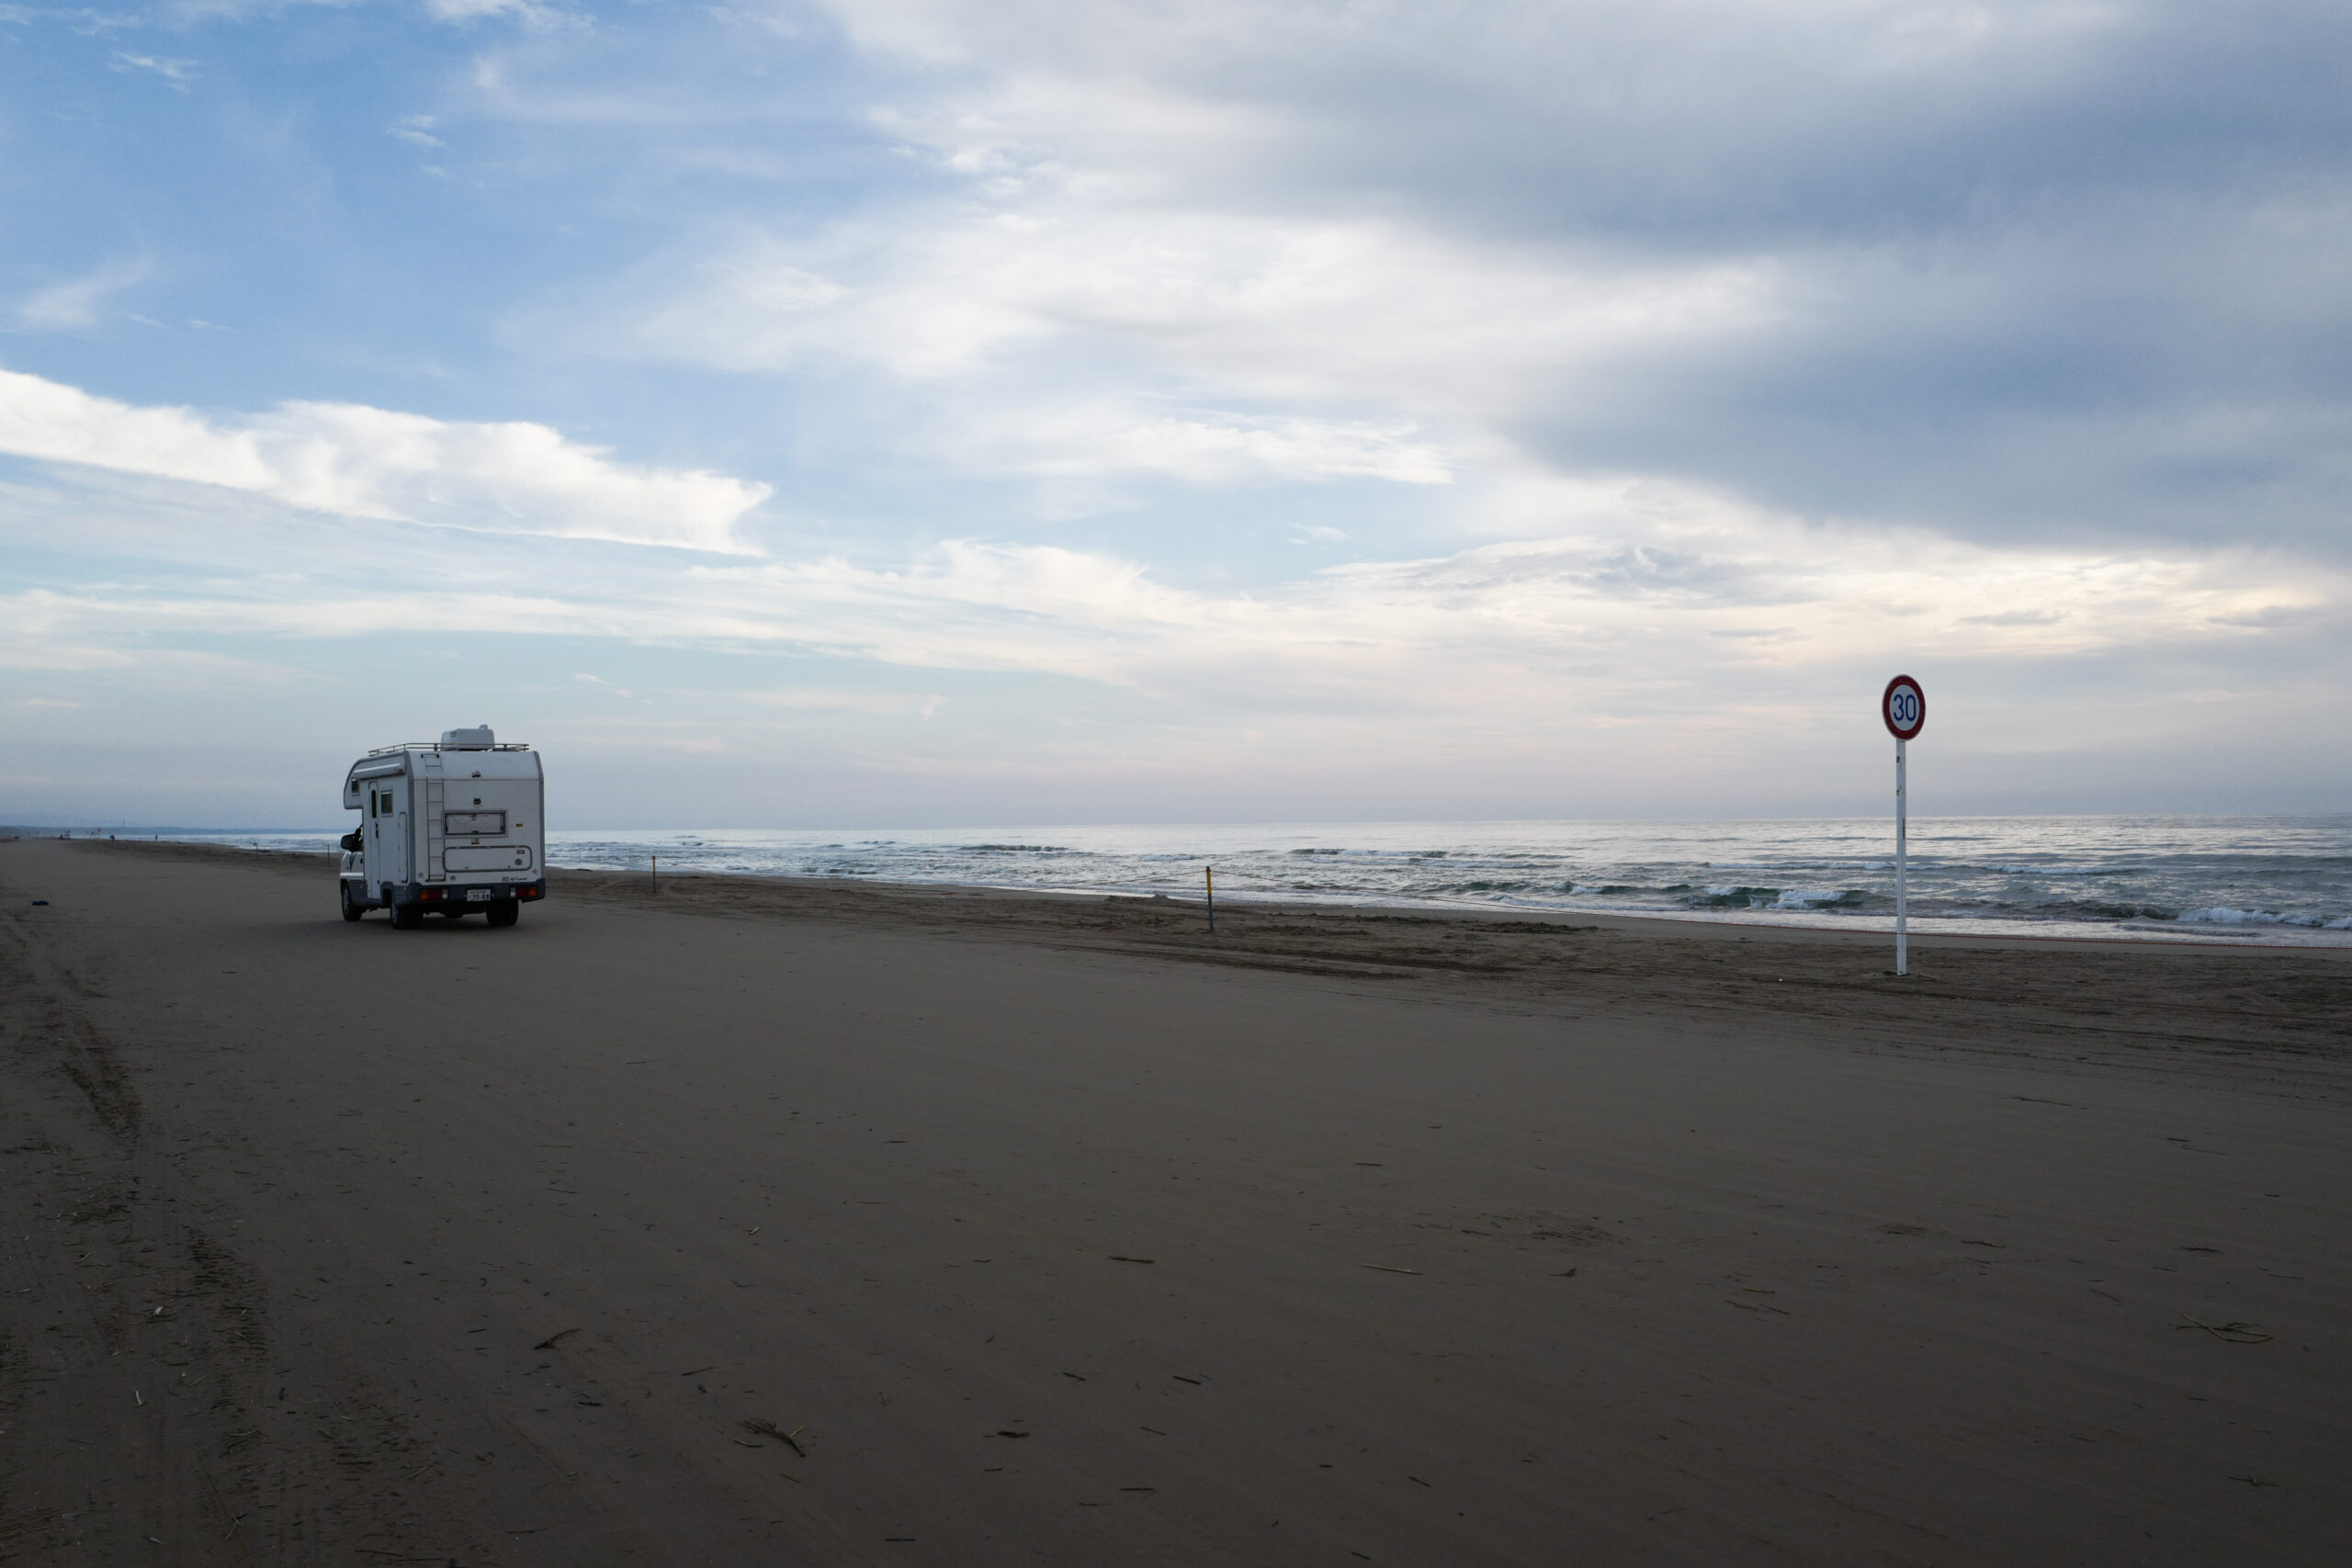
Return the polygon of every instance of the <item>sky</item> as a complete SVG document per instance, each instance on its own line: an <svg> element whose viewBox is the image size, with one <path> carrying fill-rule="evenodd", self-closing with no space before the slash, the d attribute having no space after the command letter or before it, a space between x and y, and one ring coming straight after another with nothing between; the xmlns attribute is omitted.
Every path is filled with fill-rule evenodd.
<svg viewBox="0 0 2352 1568"><path fill-rule="evenodd" d="M1801 816L1886 810L1893 781L1878 694L1899 670L1928 694L1911 782L1919 812L2346 810L2352 750L2352 10L2336 0L901 0L691 6L519 0L54 6L0 0L0 822L333 826L352 757L477 722L543 750L559 824L580 828Z"/></svg>

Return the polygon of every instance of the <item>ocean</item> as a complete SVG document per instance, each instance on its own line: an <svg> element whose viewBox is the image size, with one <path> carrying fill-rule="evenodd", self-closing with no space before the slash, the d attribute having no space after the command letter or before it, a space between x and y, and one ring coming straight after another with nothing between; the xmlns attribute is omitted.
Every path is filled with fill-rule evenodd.
<svg viewBox="0 0 2352 1568"><path fill-rule="evenodd" d="M644 870L658 854L664 871L805 876L900 884L955 884L1064 894L1201 896L1204 869L1214 867L1218 896L1244 901L1405 908L1608 912L1714 921L1892 930L1895 875L1891 818L1794 820L1427 822L1171 826L993 827L842 831L674 829L550 832L549 862L560 867ZM1910 828L1909 906L1914 931L2324 945L2352 944L2352 814L2314 817L2068 816L1915 818ZM164 837L291 849L332 849L334 833L166 831Z"/></svg>

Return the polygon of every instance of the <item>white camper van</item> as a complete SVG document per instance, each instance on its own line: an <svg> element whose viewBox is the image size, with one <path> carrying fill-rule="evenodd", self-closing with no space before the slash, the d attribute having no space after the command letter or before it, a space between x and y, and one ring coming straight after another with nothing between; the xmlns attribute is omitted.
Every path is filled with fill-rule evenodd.
<svg viewBox="0 0 2352 1568"><path fill-rule="evenodd" d="M526 745L499 742L487 726L446 731L437 744L418 742L378 749L351 765L344 789L344 807L362 813L361 828L342 840L341 907L345 920L357 920L368 908L385 908L397 929L416 929L429 912L450 919L479 911L494 926L514 925L522 904L546 896L543 780L538 755Z"/></svg>

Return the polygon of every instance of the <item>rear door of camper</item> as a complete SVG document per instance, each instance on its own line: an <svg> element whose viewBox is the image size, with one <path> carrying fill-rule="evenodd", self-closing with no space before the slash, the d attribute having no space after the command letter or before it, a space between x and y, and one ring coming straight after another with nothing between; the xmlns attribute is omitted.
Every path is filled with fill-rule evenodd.
<svg viewBox="0 0 2352 1568"><path fill-rule="evenodd" d="M367 780L367 868L371 897L382 897L382 886L408 881L408 778L396 775Z"/></svg>
<svg viewBox="0 0 2352 1568"><path fill-rule="evenodd" d="M452 879L509 883L532 880L539 871L543 840L542 788L537 754L526 750L451 753L443 778L443 863Z"/></svg>

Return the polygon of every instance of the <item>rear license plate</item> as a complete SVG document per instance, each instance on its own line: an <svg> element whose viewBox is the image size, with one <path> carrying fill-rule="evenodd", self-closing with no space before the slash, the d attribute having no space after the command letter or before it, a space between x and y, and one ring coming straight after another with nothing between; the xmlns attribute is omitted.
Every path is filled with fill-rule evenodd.
<svg viewBox="0 0 2352 1568"><path fill-rule="evenodd" d="M485 888L468 889L465 899L469 902L489 901L494 897L492 891Z"/></svg>

